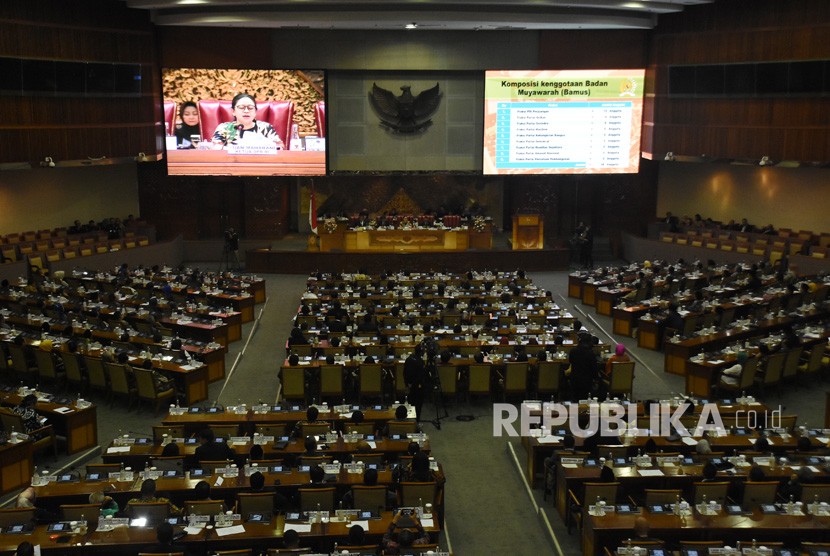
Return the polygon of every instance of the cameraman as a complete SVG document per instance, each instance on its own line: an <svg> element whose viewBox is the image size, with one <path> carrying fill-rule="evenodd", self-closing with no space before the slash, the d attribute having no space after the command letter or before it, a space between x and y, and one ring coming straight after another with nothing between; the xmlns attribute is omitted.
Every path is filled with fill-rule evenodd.
<svg viewBox="0 0 830 556"><path fill-rule="evenodd" d="M238 271L241 267L239 256L239 234L235 232L234 227L230 227L224 232L226 253L231 256L232 256L235 263L235 267Z"/></svg>

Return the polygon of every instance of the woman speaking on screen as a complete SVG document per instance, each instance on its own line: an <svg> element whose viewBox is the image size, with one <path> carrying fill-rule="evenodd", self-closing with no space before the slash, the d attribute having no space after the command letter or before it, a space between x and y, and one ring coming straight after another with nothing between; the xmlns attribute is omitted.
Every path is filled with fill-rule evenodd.
<svg viewBox="0 0 830 556"><path fill-rule="evenodd" d="M260 145L269 143L275 143L278 149L284 148L283 143L276 131L270 124L256 120L256 114L257 108L255 100L249 93L239 93L232 100L232 110L235 120L219 124L214 132L213 141L214 148L220 149L225 148L229 145Z"/></svg>

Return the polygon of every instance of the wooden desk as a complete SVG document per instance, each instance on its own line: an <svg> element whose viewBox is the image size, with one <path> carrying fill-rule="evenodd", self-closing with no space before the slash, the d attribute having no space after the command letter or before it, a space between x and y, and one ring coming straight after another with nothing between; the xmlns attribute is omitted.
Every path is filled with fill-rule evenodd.
<svg viewBox="0 0 830 556"><path fill-rule="evenodd" d="M110 446L102 453L102 462L107 463L122 463L126 466L130 466L135 470L142 469L150 458L160 457L163 449L161 445L150 442L146 444L135 444L130 447L130 452L122 452L108 453ZM303 441L292 439L284 449L272 444L262 445L266 459L284 459L292 461L304 453L305 449ZM391 439L376 440L376 448L372 451L384 453L388 460L394 460L401 454L405 454L410 441L404 438L399 440ZM322 454L337 459L348 454L354 453L357 443L346 443L341 438L334 442L327 445L327 449L321 451ZM188 443L180 447L180 453L185 457L185 467L198 467L195 457L195 450L199 443ZM253 443L249 442L243 445L232 445L231 449L235 452L235 462L240 466L247 458ZM430 454L429 440L421 446L421 451Z"/></svg>
<svg viewBox="0 0 830 556"><path fill-rule="evenodd" d="M215 324L212 322L199 322L187 319L183 319L170 317L163 317L158 321L173 329L178 336L206 343L218 343L224 347L228 347L229 339L228 325L223 322L220 324ZM241 313L239 313L240 317L241 323Z"/></svg>
<svg viewBox="0 0 830 556"><path fill-rule="evenodd" d="M31 534L0 534L0 553L13 554L19 543L25 540L41 547L41 553L60 556L135 554L148 549L156 542L156 530L154 526L138 527L118 527L106 532L97 532L90 526L86 535L71 534L68 543L58 543L46 525L38 525ZM264 523L243 523L245 531L236 535L219 536L214 529L205 529L194 535L187 535L179 541L188 553L201 555L210 554L217 550L228 550L252 548L262 550L278 544L285 530L292 528L292 522L286 522L285 515L281 514ZM309 533L300 533L301 546L317 546L328 553L333 547L335 542L342 544L347 540L350 523L344 522L313 524ZM395 515L391 512L383 512L379 518L369 520L366 541L371 544L379 543ZM434 526L424 528L437 543L440 533L440 527L436 518Z"/></svg>
<svg viewBox="0 0 830 556"><path fill-rule="evenodd" d="M596 290L596 304L595 309L597 314L608 316L612 316L612 310L618 303L622 297L633 291L631 288L607 288L603 287Z"/></svg>
<svg viewBox="0 0 830 556"><path fill-rule="evenodd" d="M209 150L187 149L185 150L168 150L168 174L173 175L221 175L254 176L285 175L293 176L310 175L326 175L325 151L298 151L282 150L270 155L233 155L224 150Z"/></svg>
<svg viewBox="0 0 830 556"><path fill-rule="evenodd" d="M584 282L585 278L583 275L577 274L570 274L568 277L568 297L580 299L582 298L582 286Z"/></svg>
<svg viewBox="0 0 830 556"><path fill-rule="evenodd" d="M34 467L33 462L33 443L29 440L15 443L9 442L0 446L0 494L6 494L27 485L30 481L32 476Z"/></svg>
<svg viewBox="0 0 830 556"><path fill-rule="evenodd" d="M458 228L454 229L413 229L409 230L395 229L384 230L370 229L345 231L345 251L367 251L390 252L415 251L466 251L469 246L469 236L467 228Z"/></svg>
<svg viewBox="0 0 830 556"><path fill-rule="evenodd" d="M611 314L613 321L613 330L614 334L622 335L630 337L633 337L634 328L639 326L640 317L648 313L649 307L638 305L636 306L629 306L624 308L614 307Z"/></svg>
<svg viewBox="0 0 830 556"><path fill-rule="evenodd" d="M251 410L243 414L239 414L228 411L191 413L187 412L181 415L172 415L168 413L162 420L163 425L174 426L183 425L188 436L197 433L210 425L236 424L240 426L240 435L253 435L256 425L279 424L291 426L306 418L306 410L294 404L285 404L287 411L271 411L264 413L255 413ZM373 423L380 426L395 418L394 412L396 408L389 408L381 410L364 409L364 422ZM318 420L335 424L348 422L343 416L330 411L331 412L320 412ZM292 406L299 409L292 410Z"/></svg>
<svg viewBox="0 0 830 556"><path fill-rule="evenodd" d="M632 537L634 522L639 515L643 515L649 522L649 537L663 539L670 545L677 545L680 540L719 540L734 547L737 541L747 544L756 538L759 545L766 541L783 541L789 544L796 544L801 541L824 542L830 540L830 517L775 515L764 514L757 510L748 515L730 515L702 516L695 511L692 516L682 517L671 514L653 514L643 509L640 514L625 514L609 513L601 517L584 514L582 539L583 556L601 556L603 547L615 548L622 545L625 540Z"/></svg>
<svg viewBox="0 0 830 556"><path fill-rule="evenodd" d="M65 437L67 442L67 454L73 454L94 447L98 445L97 424L97 407L93 403L88 407L80 409L73 404L46 402L38 401L36 409L39 413L47 417L48 421L54 428L57 435ZM11 407L17 406L23 398L14 391L3 390L0 394L0 404ZM57 410L61 408L70 408L68 414Z"/></svg>
<svg viewBox="0 0 830 556"><path fill-rule="evenodd" d="M638 322L639 331L638 336L638 347L657 351L662 350L664 329L663 319L645 318L640 318ZM667 369L667 372L672 372Z"/></svg>

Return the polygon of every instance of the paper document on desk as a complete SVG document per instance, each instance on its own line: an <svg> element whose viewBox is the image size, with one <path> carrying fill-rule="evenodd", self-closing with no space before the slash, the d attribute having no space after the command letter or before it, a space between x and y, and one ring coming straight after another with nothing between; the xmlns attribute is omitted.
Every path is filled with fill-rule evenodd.
<svg viewBox="0 0 830 556"><path fill-rule="evenodd" d="M540 437L536 439L539 444L555 444L561 442L563 439L563 437L553 436L548 436L544 437Z"/></svg>
<svg viewBox="0 0 830 556"><path fill-rule="evenodd" d="M570 469L575 469L579 466L577 464L569 463L565 463L561 464L563 468Z"/></svg>
<svg viewBox="0 0 830 556"><path fill-rule="evenodd" d="M351 526L357 525L361 526L364 530L364 531L368 531L369 529L369 521L367 520L354 520L351 522ZM421 521L423 527L427 527L427 525L423 523L426 520L421 520ZM287 523L284 528L288 529L288 527Z"/></svg>
<svg viewBox="0 0 830 556"><path fill-rule="evenodd" d="M684 444L691 446L696 446L698 441L693 438L693 437L689 436L685 436L681 439Z"/></svg>
<svg viewBox="0 0 830 556"><path fill-rule="evenodd" d="M434 527L434 520L431 518L422 518L420 521L423 528L429 528Z"/></svg>
<svg viewBox="0 0 830 556"><path fill-rule="evenodd" d="M221 537L234 534L238 534L246 532L244 526L240 524L241 525L236 525L227 527L223 527L215 529L216 534Z"/></svg>
<svg viewBox="0 0 830 556"><path fill-rule="evenodd" d="M663 476L664 474L662 470L656 469L639 469L638 472L640 476Z"/></svg>
<svg viewBox="0 0 830 556"><path fill-rule="evenodd" d="M204 528L204 524L200 524L202 525L201 527L197 526L188 526L184 528L184 532L188 535L197 535L202 532Z"/></svg>
<svg viewBox="0 0 830 556"><path fill-rule="evenodd" d="M70 413L74 411L72 408L67 407L63 407L55 408L54 411L55 411L62 414L66 414Z"/></svg>
<svg viewBox="0 0 830 556"><path fill-rule="evenodd" d="M131 447L129 446L114 446L107 449L107 453L129 453Z"/></svg>
<svg viewBox="0 0 830 556"><path fill-rule="evenodd" d="M303 523L285 523L284 527L284 531L287 530L292 529L299 533L310 533L312 528L311 524Z"/></svg>

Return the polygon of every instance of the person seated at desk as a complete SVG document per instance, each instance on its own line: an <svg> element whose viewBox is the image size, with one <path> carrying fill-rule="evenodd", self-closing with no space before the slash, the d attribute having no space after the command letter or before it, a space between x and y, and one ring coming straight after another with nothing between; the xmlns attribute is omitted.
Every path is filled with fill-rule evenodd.
<svg viewBox="0 0 830 556"><path fill-rule="evenodd" d="M181 509L176 506L166 498L156 496L156 481L152 479L145 479L142 483L139 497L129 500L127 504L128 514L131 503L168 503L170 514L175 515L181 515Z"/></svg>
<svg viewBox="0 0 830 556"><path fill-rule="evenodd" d="M649 537L650 525L647 519L643 516L639 516L635 520L633 529L634 533L631 544L636 547L638 542L658 543L662 545L664 541Z"/></svg>
<svg viewBox="0 0 830 556"><path fill-rule="evenodd" d="M630 362L631 360L627 354L626 349L624 344L618 343L615 348L615 353L607 359L604 370L604 379L610 379L614 362Z"/></svg>
<svg viewBox="0 0 830 556"><path fill-rule="evenodd" d="M159 553L164 553L168 554L178 552L183 552L186 554L191 554L186 549L184 545L175 542L174 527L169 523L165 521L158 525L156 532L157 542L145 551Z"/></svg>
<svg viewBox="0 0 830 556"><path fill-rule="evenodd" d="M683 317L679 313L677 304L673 302L670 302L668 308L668 313L664 321L664 325L666 329L673 329L681 333L684 328L684 324Z"/></svg>
<svg viewBox="0 0 830 556"><path fill-rule="evenodd" d="M320 424L330 424L330 422L318 420L319 414L319 409L315 406L310 406L306 412L306 419L302 421L298 421L295 425L292 432L292 436L299 439L302 435L303 426L313 424L315 425Z"/></svg>
<svg viewBox="0 0 830 556"><path fill-rule="evenodd" d="M383 537L381 544L384 555L391 554L401 554L401 549L430 543L430 538L423 528L419 520L414 516L404 514L400 511L393 519Z"/></svg>
<svg viewBox="0 0 830 556"><path fill-rule="evenodd" d="M249 143L254 144L262 144L266 142L273 142L278 149L283 149L284 145L282 140L271 124L256 120L257 105L253 96L247 93L240 93L233 97L232 102L233 121L219 124L213 134L213 149L222 149L230 145Z"/></svg>
<svg viewBox="0 0 830 556"><path fill-rule="evenodd" d="M34 551L34 547L29 541L24 541L19 544L15 552L15 556L34 556L35 552Z"/></svg>
<svg viewBox="0 0 830 556"><path fill-rule="evenodd" d="M111 497L106 495L101 491L97 491L89 494L89 503L98 505L100 508L100 515L104 517L115 517L120 509L116 501Z"/></svg>
<svg viewBox="0 0 830 556"><path fill-rule="evenodd" d="M412 422L412 420L408 418L408 408L404 405L399 405L395 410L395 417L386 424L381 432L384 438L388 438L390 436L389 429L390 431L389 424L392 423L401 423ZM415 432L421 432L420 428L416 422Z"/></svg>
<svg viewBox="0 0 830 556"><path fill-rule="evenodd" d="M723 386L734 387L738 386L743 367L748 357L746 351L739 351L737 355L736 364L726 368L721 371L721 375L718 383Z"/></svg>
<svg viewBox="0 0 830 556"><path fill-rule="evenodd" d="M300 547L300 539L299 534L296 530L292 529L286 529L283 533L283 538L282 540L283 548L290 549L296 549Z"/></svg>
<svg viewBox="0 0 830 556"><path fill-rule="evenodd" d="M46 418L39 415L36 410L37 398L36 394L27 394L13 410L13 412L21 417L23 424L25 433L33 437L34 440L42 438L45 433L41 432L36 432L44 426L46 422Z"/></svg>
<svg viewBox="0 0 830 556"><path fill-rule="evenodd" d="M378 473L377 469L369 468L364 471L362 484L365 486L378 486ZM386 492L386 507L389 508L395 506L397 502L397 497L394 491L387 489ZM353 492L350 490L344 494L342 501L344 506L352 508L354 507L354 499ZM365 510L369 508L361 508Z"/></svg>
<svg viewBox="0 0 830 556"><path fill-rule="evenodd" d="M16 508L33 508L35 511L35 521L38 523L50 523L58 520L58 516L47 510L36 506L36 502L37 496L34 488L30 486L23 490L18 496L16 500Z"/></svg>
<svg viewBox="0 0 830 556"><path fill-rule="evenodd" d="M198 462L205 461L220 461L233 459L235 454L225 441L217 442L213 430L208 428L201 431L199 434L200 445L195 449L195 458Z"/></svg>
<svg viewBox="0 0 830 556"><path fill-rule="evenodd" d="M430 467L430 463L428 455L424 452L419 452L414 455L410 464L402 469L398 475L397 482L428 482L435 481L437 485L443 484L445 480L440 471L433 471Z"/></svg>
<svg viewBox="0 0 830 556"><path fill-rule="evenodd" d="M305 336L302 331L299 327L294 327L291 331L288 341L288 346L291 347L297 345L308 345L309 343L308 339Z"/></svg>
<svg viewBox="0 0 830 556"><path fill-rule="evenodd" d="M176 128L175 132L177 148L182 149L191 149L197 147L198 141L194 142L194 136L200 140L201 134L199 116L197 105L193 101L189 101L182 104L180 111L181 125Z"/></svg>
<svg viewBox="0 0 830 556"><path fill-rule="evenodd" d="M211 486L207 481L201 480L195 486L193 490L194 492L194 496L193 500L198 501L206 501L211 500Z"/></svg>

